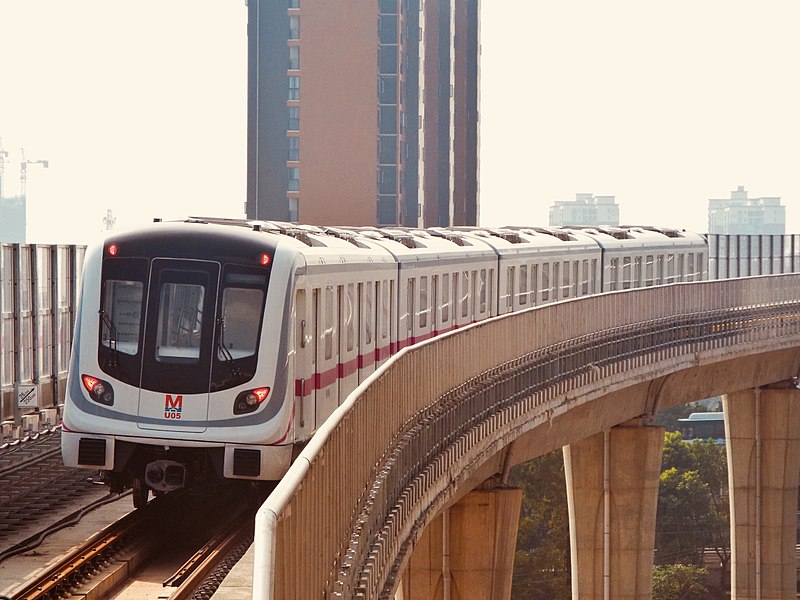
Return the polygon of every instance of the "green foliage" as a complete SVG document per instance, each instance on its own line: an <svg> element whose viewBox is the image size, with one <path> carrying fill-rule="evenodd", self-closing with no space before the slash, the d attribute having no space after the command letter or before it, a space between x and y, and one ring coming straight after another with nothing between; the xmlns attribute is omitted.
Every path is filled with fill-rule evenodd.
<svg viewBox="0 0 800 600"><path fill-rule="evenodd" d="M667 432L665 436L656 530L656 563L663 566L679 563L701 566L704 549L713 549L722 565L727 565L730 559L729 536L729 506L727 494L727 467L725 446L715 445L711 440L684 442L678 432ZM726 569L722 569L720 583L721 588L726 578Z"/></svg>
<svg viewBox="0 0 800 600"><path fill-rule="evenodd" d="M655 566L653 572L653 600L704 600L709 597L709 591L704 582L707 575L706 569L695 566L679 564L669 564L671 565Z"/></svg>
<svg viewBox="0 0 800 600"><path fill-rule="evenodd" d="M571 597L569 568L570 564L568 519L565 482L562 453L557 451L511 469L509 484L522 489L524 493L518 533L512 590L512 598L528 600L567 600Z"/></svg>

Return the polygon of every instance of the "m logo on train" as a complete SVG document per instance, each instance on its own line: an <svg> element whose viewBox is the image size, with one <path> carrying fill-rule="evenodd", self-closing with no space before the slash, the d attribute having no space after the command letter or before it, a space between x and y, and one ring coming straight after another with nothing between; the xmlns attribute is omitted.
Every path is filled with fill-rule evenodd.
<svg viewBox="0 0 800 600"><path fill-rule="evenodd" d="M183 395L176 395L174 399L171 394L166 394L164 412L164 417L168 419L181 419L182 405Z"/></svg>

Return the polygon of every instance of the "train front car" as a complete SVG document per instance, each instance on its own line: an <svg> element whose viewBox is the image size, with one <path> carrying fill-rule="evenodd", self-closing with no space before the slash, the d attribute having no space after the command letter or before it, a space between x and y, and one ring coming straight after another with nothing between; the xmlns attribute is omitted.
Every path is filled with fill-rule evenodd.
<svg viewBox="0 0 800 600"><path fill-rule="evenodd" d="M250 229L205 223L159 223L134 233L114 234L87 254L63 418L62 453L65 465L100 470L113 491L133 487L136 507L146 503L150 489L159 494L194 484L227 478L278 479L289 466L291 455L291 406L286 406L286 319L287 284L293 263L292 253L278 253L276 238Z"/></svg>

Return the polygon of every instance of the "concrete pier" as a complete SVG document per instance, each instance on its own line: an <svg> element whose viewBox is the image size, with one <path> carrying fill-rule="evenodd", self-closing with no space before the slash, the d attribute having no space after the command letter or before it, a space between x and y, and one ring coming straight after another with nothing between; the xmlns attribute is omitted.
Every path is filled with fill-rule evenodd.
<svg viewBox="0 0 800 600"><path fill-rule="evenodd" d="M464 498L441 514L429 525L416 545L395 598L405 600L502 600L510 598L513 567L522 491L518 489L501 488L471 491Z"/></svg>
<svg viewBox="0 0 800 600"><path fill-rule="evenodd" d="M652 575L658 490L664 434L662 427L619 426L565 447L564 452L570 522L572 569L572 596L574 600L638 600L652 598Z"/></svg>
<svg viewBox="0 0 800 600"><path fill-rule="evenodd" d="M798 471L800 467L800 392L791 383L737 392L723 396L726 429L731 516L732 596L733 600L775 600L796 597L797 589L796 547Z"/></svg>

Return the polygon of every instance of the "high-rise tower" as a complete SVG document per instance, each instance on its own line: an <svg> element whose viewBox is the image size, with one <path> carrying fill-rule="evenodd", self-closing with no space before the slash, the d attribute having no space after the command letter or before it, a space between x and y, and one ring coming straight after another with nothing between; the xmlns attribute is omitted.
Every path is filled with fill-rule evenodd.
<svg viewBox="0 0 800 600"><path fill-rule="evenodd" d="M478 224L478 0L249 0L248 177L246 214L251 218L298 221L315 224L435 226Z"/></svg>

